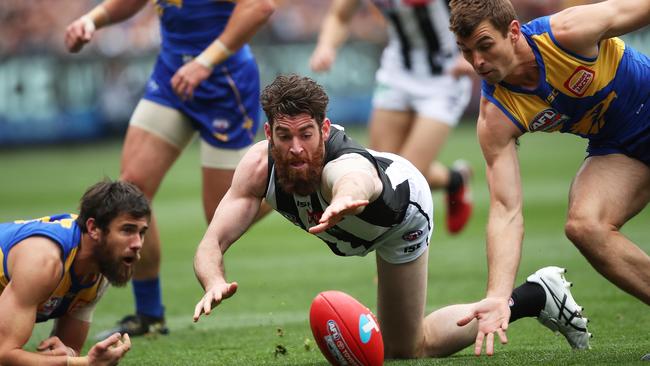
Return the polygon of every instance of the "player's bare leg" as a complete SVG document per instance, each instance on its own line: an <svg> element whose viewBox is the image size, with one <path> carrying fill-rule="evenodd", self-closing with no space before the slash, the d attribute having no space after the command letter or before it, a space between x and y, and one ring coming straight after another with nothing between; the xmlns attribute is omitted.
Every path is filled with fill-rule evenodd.
<svg viewBox="0 0 650 366"><path fill-rule="evenodd" d="M565 229L568 237L589 261L596 270L620 288L650 305L650 257L642 250L619 231L622 226L645 207L650 199L650 168L642 162L620 154L612 154L604 156L597 156L586 159L576 176L571 188L567 223Z"/></svg>
<svg viewBox="0 0 650 366"><path fill-rule="evenodd" d="M451 127L447 124L428 118L419 116L415 118L407 137L401 148L397 153L404 157L417 167L427 180L432 190L448 187L450 174L449 169L437 161L438 155L445 143L451 131Z"/></svg>
<svg viewBox="0 0 650 366"><path fill-rule="evenodd" d="M460 327L455 323L469 312L469 305L454 305L438 310L424 318L427 282L428 250L414 261L403 264L390 264L377 255L378 287L378 308L377 312L385 347L385 358L404 358L437 357L445 356L456 352L474 343L476 335L476 328L475 321L464 327Z"/></svg>
<svg viewBox="0 0 650 366"><path fill-rule="evenodd" d="M127 132L123 149L122 156L120 179L131 182L140 188L148 199L152 201L164 176L181 153L180 149L159 137L147 131L136 126L130 126ZM133 279L138 280L149 279L158 276L160 265L160 243L156 221L152 219L150 227L145 238L145 242L141 251L141 258L135 268Z"/></svg>
<svg viewBox="0 0 650 366"><path fill-rule="evenodd" d="M369 148L377 151L399 153L411 129L412 122L414 117L414 113L410 112L397 111L381 109L373 109L372 116L369 125Z"/></svg>
<svg viewBox="0 0 650 366"><path fill-rule="evenodd" d="M147 100L141 100L133 114L125 139L122 155L120 178L135 183L149 199L153 199L165 175L178 157L183 149L191 140L194 132L186 117L176 110ZM136 305L135 315L127 315L114 327L98 334L95 338L102 339L116 331L136 336L152 332L166 334L168 331L164 321L164 309L159 275L161 259L161 247L157 222L152 214L151 224L145 239L140 260L135 268L132 284Z"/></svg>

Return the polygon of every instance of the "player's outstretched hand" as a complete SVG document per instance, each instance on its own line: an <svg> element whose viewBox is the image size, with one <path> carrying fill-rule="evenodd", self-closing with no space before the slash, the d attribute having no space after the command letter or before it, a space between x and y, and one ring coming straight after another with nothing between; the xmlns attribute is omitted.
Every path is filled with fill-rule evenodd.
<svg viewBox="0 0 650 366"><path fill-rule="evenodd" d="M238 286L237 282L233 282L231 283L222 283L215 285L208 289L202 299L196 304L193 318L194 322L198 321L201 314L209 315L212 309L222 302L222 300L226 299L232 296L236 293Z"/></svg>
<svg viewBox="0 0 650 366"><path fill-rule="evenodd" d="M95 366L114 365L118 364L121 358L130 350L131 344L130 339L128 334L120 335L120 333L114 333L109 337L93 346L88 353L88 365Z"/></svg>
<svg viewBox="0 0 650 366"><path fill-rule="evenodd" d="M95 30L95 25L89 18L81 17L69 25L66 30L64 40L65 45L68 51L74 53L79 52L83 47L87 43L91 40Z"/></svg>
<svg viewBox="0 0 650 366"><path fill-rule="evenodd" d="M507 344L506 332L508 327L510 312L508 304L508 299L500 298L492 298L488 297L478 302L473 304L471 313L457 322L457 326L464 326L470 323L474 319L478 319L478 330L476 338L474 352L477 357L481 355L484 340L485 342L485 353L489 356L494 355L494 332L498 335L502 344Z"/></svg>
<svg viewBox="0 0 650 366"><path fill-rule="evenodd" d="M191 99L197 86L211 75L212 71L213 70L193 60L183 65L174 75L171 80L171 85L176 95L183 100Z"/></svg>
<svg viewBox="0 0 650 366"><path fill-rule="evenodd" d="M58 356L69 356L76 357L78 353L72 349L68 347L56 336L53 336L46 339L39 343L37 347L37 351L43 355Z"/></svg>
<svg viewBox="0 0 650 366"><path fill-rule="evenodd" d="M349 215L357 214L360 208L369 204L369 200L359 200L348 197L342 197L337 199L330 204L323 213L319 221L318 225L309 228L309 233L316 234L324 231L340 222L344 216Z"/></svg>
<svg viewBox="0 0 650 366"><path fill-rule="evenodd" d="M336 58L336 49L326 46L318 46L314 51L311 56L309 62L311 70L317 72L324 72L329 71Z"/></svg>

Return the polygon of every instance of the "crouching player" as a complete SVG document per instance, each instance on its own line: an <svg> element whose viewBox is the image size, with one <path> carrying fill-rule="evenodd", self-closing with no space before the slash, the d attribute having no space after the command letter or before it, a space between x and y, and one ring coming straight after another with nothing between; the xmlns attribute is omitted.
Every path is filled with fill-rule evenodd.
<svg viewBox="0 0 650 366"><path fill-rule="evenodd" d="M86 339L95 306L109 284L124 286L132 276L134 264L138 259L150 218L150 208L147 200L138 188L127 182L102 181L89 188L81 198L79 215L64 214L32 220L0 224L0 348L0 365L115 365L131 347L128 335L115 334L93 346L85 357L80 357L80 351ZM30 337L35 323L55 319L52 336L39 344L35 353L22 349Z"/></svg>

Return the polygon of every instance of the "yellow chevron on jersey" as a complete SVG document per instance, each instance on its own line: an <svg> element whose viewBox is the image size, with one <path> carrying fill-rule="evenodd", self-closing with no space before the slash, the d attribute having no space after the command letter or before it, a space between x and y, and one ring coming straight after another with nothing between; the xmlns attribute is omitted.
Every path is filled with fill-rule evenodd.
<svg viewBox="0 0 650 366"><path fill-rule="evenodd" d="M599 51L597 57L592 60L577 57L561 49L552 38L550 32L531 36L543 58L547 82L555 87L562 93L579 97L592 96L605 87L614 79L625 49L625 43L620 38L612 38L604 40L599 44Z"/></svg>

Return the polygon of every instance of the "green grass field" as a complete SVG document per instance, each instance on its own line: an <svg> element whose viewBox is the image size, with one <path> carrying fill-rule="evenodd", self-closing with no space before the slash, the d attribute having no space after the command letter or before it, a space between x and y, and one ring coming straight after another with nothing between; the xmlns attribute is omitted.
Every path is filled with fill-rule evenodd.
<svg viewBox="0 0 650 366"><path fill-rule="evenodd" d="M334 289L345 291L375 310L375 281L374 254L364 258L343 258L334 256L324 244L299 230L277 214L266 217L232 247L225 257L229 280L239 281L239 293L197 324L192 323L193 308L203 293L193 274L192 261L195 249L206 227L201 209L198 149L196 143L181 157L164 182L154 203L163 241L162 285L167 318L171 331L169 336L133 339L133 349L121 364L128 365L327 365L312 339L308 321L310 300L320 291ZM650 352L650 312L648 307L615 287L596 273L563 234L569 185L584 156L585 142L572 136L539 134L522 137L520 151L525 199L526 236L518 283L539 267L553 264L568 268L567 278L574 283L573 294L591 321L592 351L573 352L563 337L554 335L533 319L523 319L512 324L508 332L510 344L498 347L494 357L475 358L470 349L446 359L390 362L391 365L472 364L520 365L525 364L646 364L638 361L643 354ZM76 210L77 200L86 187L105 176L117 178L121 143L102 142L90 145L0 151L0 221L35 217ZM429 263L428 309L432 310L448 304L475 301L483 296L486 279L484 236L488 198L482 159L471 123L454 131L441 157L446 164L459 157L469 160L475 168L474 190L475 214L466 230L454 238L445 232L442 194L434 193L436 230L433 235ZM135 309L129 288L110 290L96 311L91 336ZM650 210L646 210L629 222L622 231L650 253ZM48 336L50 324L37 327L27 347L34 350L37 341ZM351 134L365 140L364 131L358 129ZM275 351L279 345L287 349L285 355Z"/></svg>

